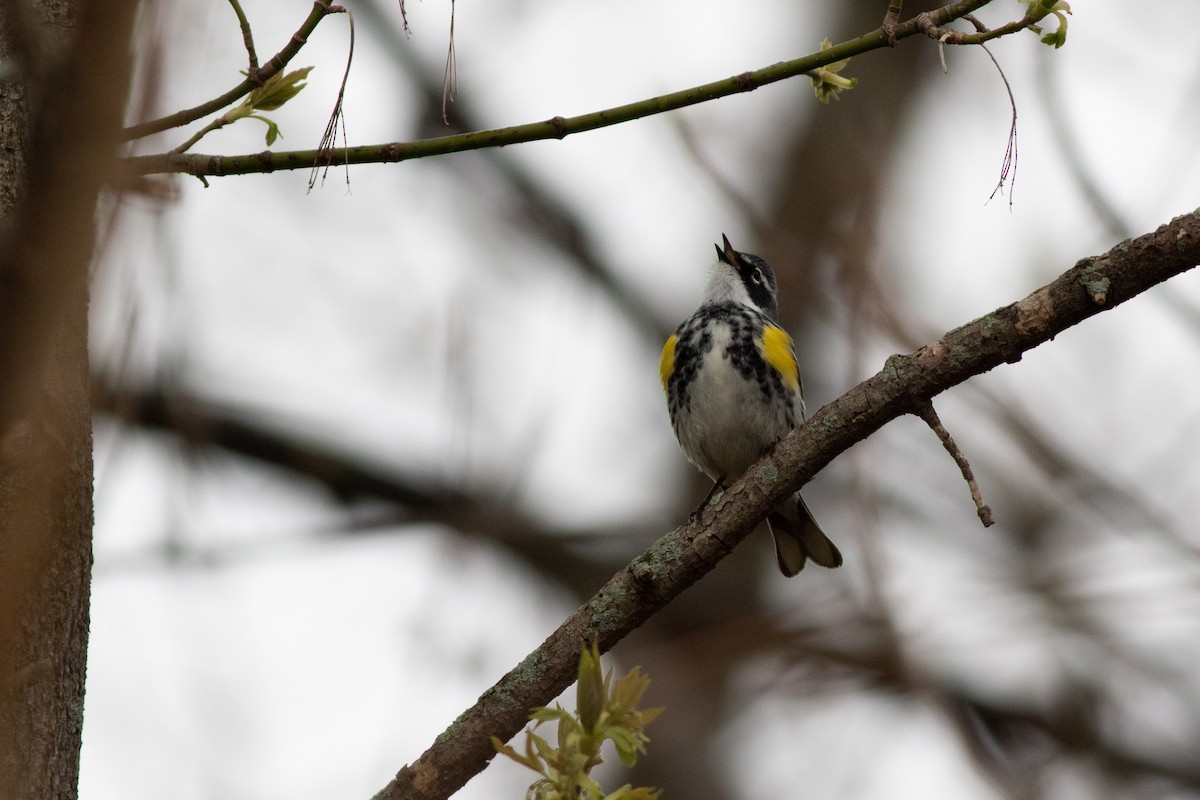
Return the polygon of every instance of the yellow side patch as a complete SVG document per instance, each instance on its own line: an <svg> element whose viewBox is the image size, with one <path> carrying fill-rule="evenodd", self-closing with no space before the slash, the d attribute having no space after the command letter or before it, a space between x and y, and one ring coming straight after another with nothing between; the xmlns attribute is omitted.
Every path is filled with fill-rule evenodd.
<svg viewBox="0 0 1200 800"><path fill-rule="evenodd" d="M764 359L781 375L786 386L793 391L797 390L799 386L799 372L792 341L788 333L781 328L768 324L763 331L759 346Z"/></svg>
<svg viewBox="0 0 1200 800"><path fill-rule="evenodd" d="M665 343L660 360L660 378L665 392L666 391L669 379L674 370L675 353L678 337L673 333Z"/></svg>

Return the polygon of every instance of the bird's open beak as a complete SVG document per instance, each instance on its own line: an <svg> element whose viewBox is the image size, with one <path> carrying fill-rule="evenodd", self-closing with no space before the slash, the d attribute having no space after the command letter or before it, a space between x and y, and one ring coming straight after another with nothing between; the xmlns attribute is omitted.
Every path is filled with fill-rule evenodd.
<svg viewBox="0 0 1200 800"><path fill-rule="evenodd" d="M736 253L729 241L726 235L722 234L724 249L719 245L715 246L719 260L720 260L732 266L736 266Z"/></svg>

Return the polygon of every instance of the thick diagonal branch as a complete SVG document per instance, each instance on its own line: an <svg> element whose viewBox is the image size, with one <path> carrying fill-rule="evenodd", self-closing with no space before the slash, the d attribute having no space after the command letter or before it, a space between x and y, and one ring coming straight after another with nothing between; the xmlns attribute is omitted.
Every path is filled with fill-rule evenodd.
<svg viewBox="0 0 1200 800"><path fill-rule="evenodd" d="M430 800L448 797L485 767L494 754L488 737L510 738L523 727L530 707L546 704L572 683L580 644L595 638L605 651L710 571L754 529L776 503L799 488L831 460L899 416L912 412L940 393L1001 364L1018 362L1024 353L1091 316L1115 306L1200 263L1200 215L1199 211L1176 219L1152 233L1123 242L1101 256L1084 259L1055 280L1025 298L945 334L941 339L908 355L891 357L880 372L821 409L741 478L695 521L666 535L617 574L517 666L494 685L440 735L432 746L377 795L380 800Z"/></svg>

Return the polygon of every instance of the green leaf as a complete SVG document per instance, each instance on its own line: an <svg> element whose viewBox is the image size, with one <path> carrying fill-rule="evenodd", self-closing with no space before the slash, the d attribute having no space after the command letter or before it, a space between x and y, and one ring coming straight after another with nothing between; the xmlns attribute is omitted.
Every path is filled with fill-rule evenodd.
<svg viewBox="0 0 1200 800"><path fill-rule="evenodd" d="M663 707L655 707L637 712L640 725L644 726L650 723L662 713L666 709Z"/></svg>
<svg viewBox="0 0 1200 800"><path fill-rule="evenodd" d="M599 783L586 774L581 772L576 778L576 783L581 792L580 797L597 800L601 800L604 795L603 790Z"/></svg>
<svg viewBox="0 0 1200 800"><path fill-rule="evenodd" d="M550 745L544 738L530 732L528 735L538 757L544 761L552 761L557 755L557 750Z"/></svg>
<svg viewBox="0 0 1200 800"><path fill-rule="evenodd" d="M1043 35L1039 40L1043 43L1052 46L1057 49L1065 44L1065 30L1060 28L1053 32Z"/></svg>
<svg viewBox="0 0 1200 800"><path fill-rule="evenodd" d="M243 118L256 118L267 126L265 138L268 147L274 144L282 135L279 126L270 118L254 112L276 110L298 94L307 85L303 81L313 67L307 67L284 74L276 73L261 86L254 89L244 98L240 104L228 110L220 119L220 125L229 124ZM243 71L243 75L249 74Z"/></svg>
<svg viewBox="0 0 1200 800"><path fill-rule="evenodd" d="M491 736L491 742L495 750L506 757L535 771L541 771L541 766L537 761L529 756L523 755L510 746L502 742L497 737Z"/></svg>
<svg viewBox="0 0 1200 800"><path fill-rule="evenodd" d="M1064 2L1059 2L1055 6L1062 6L1062 9L1054 8L1053 13L1058 21L1058 26L1054 32L1045 35L1041 37L1041 41L1046 44L1052 46L1056 49L1061 47L1065 44L1067 32L1068 24L1065 14L1071 14L1069 6Z"/></svg>
<svg viewBox="0 0 1200 800"><path fill-rule="evenodd" d="M253 115L253 108L247 104L243 103L229 110L220 118L224 124L229 124L243 118Z"/></svg>
<svg viewBox="0 0 1200 800"><path fill-rule="evenodd" d="M1069 3L1064 0L1020 0L1028 5L1027 15L1034 23L1052 14L1056 17L1058 25L1055 31L1042 35L1040 41L1057 49L1065 44L1068 24L1066 16L1072 14ZM1043 30L1039 25L1031 24L1027 27L1037 34L1042 34Z"/></svg>
<svg viewBox="0 0 1200 800"><path fill-rule="evenodd" d="M524 755L493 737L492 744L496 751L542 775L526 792L526 800L657 800L658 791L625 786L608 795L590 775L591 770L602 762L601 746L605 740L612 740L618 755L625 764L632 766L640 754L644 754L648 739L643 732L645 725L661 712L661 708L637 710L650 681L637 666L614 683L612 670L602 675L598 645L594 642L582 648L578 669L577 708L573 715L560 706L533 708L530 713L532 728L526 730ZM557 748L535 732L540 725L553 721L557 723Z"/></svg>
<svg viewBox="0 0 1200 800"><path fill-rule="evenodd" d="M259 120L264 123L267 127L265 138L267 146L271 146L281 135L279 127L274 121L260 114L250 113L242 116Z"/></svg>
<svg viewBox="0 0 1200 800"><path fill-rule="evenodd" d="M268 119L264 119L267 125L267 131L265 135L265 141L268 146L272 146L281 135L279 127L274 121Z"/></svg>
<svg viewBox="0 0 1200 800"><path fill-rule="evenodd" d="M588 734L594 733L604 707L606 691L605 682L601 675L600 658L597 642L593 640L590 647L584 646L579 660L577 690L577 711L581 725Z"/></svg>
<svg viewBox="0 0 1200 800"><path fill-rule="evenodd" d="M539 707L532 710L529 716L530 720L541 723L566 719L571 719L570 714L559 705L553 708L545 707Z"/></svg>
<svg viewBox="0 0 1200 800"><path fill-rule="evenodd" d="M635 766L639 753L645 753L644 742L648 740L643 734L623 728L612 728L609 733L619 757L626 766L630 767Z"/></svg>
<svg viewBox="0 0 1200 800"><path fill-rule="evenodd" d="M818 67L808 73L813 84L815 96L823 103L828 103L830 99L838 99L840 92L854 87L857 82L857 78L848 78L837 74L848 64L849 58L822 67ZM826 50L832 48L832 42L827 38L821 41L820 50Z"/></svg>
<svg viewBox="0 0 1200 800"><path fill-rule="evenodd" d="M559 721L558 728L558 733L559 749L564 751L571 750L578 750L582 732L579 723L572 717L567 717Z"/></svg>
<svg viewBox="0 0 1200 800"><path fill-rule="evenodd" d="M647 676L642 675L638 666L634 666L627 675L618 681L613 691L613 695L611 704L613 713L626 713L637 706L650 682Z"/></svg>
<svg viewBox="0 0 1200 800"><path fill-rule="evenodd" d="M276 110L293 98L306 86L305 79L314 67L306 67L286 73L277 73L270 78L262 85L252 90L243 102L256 110Z"/></svg>

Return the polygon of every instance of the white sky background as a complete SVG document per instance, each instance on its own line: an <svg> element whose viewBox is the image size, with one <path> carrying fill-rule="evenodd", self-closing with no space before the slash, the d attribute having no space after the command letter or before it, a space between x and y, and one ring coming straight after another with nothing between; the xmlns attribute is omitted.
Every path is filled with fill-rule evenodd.
<svg viewBox="0 0 1200 800"><path fill-rule="evenodd" d="M563 526L644 524L666 531L689 470L672 439L656 378L657 352L632 335L617 311L558 256L518 235L508 198L472 153L434 161L354 167L306 194L306 172L178 182L179 200L160 210L131 199L98 277L94 317L97 360L140 378L166 374L193 392L403 470L507 488L520 506ZM82 774L82 798L368 798L572 610L569 598L490 550L425 526L339 538L340 514L318 490L235 458L184 456L169 439L133 435L98 422L96 570ZM931 85L897 161L881 235L892 285L937 333L1023 296L1076 261L1113 245L1068 178L1034 86L1034 59L1048 55L1082 156L1136 235L1200 205L1200 66L1192 1L1145 3L1076 3L1066 48L1051 54L1028 33L993 44L1018 100L1020 147L1015 203L985 202L996 180L1008 126L1008 100L991 63L976 49L947 49L949 75ZM822 2L502 2L458 4L456 42L460 97L491 127L584 113L736 74L810 52L826 34ZM1160 299L1168 291L1200 304L1200 276L1191 274L1090 322L978 383L1021 402L1087 462L1149 494L1172 523L1195 535L1191 506L1200 468L1178 469L1179 437L1195 430L1200 404L1194 336ZM554 189L629 284L671 321L693 308L721 233L753 252L737 211L681 147L674 121L662 117L504 151ZM776 705L743 713L725 751L733 778L751 796L789 797L790 778L859 752L873 754L871 778L827 777L830 798L991 797L936 721L850 704L791 718ZM765 210L773 179L763 153L801 116L837 112L816 103L805 78L678 112L723 177ZM246 65L235 18L226 3L193 3L165 10L160 113L225 92ZM985 537L947 457L911 420L885 431L826 471L836 478L867 458L880 492L936 503L949 535ZM360 26L345 112L351 145L414 139L413 94L372 31ZM273 117L283 130L274 150L314 148L333 104L348 42L345 18L327 17L293 66L316 65L307 90ZM943 642L979 637L982 663L996 663L987 631L958 630L947 597L969 597L972 583L949 562L929 574L904 569L928 554L896 549L897 590L913 595L904 620L935 653ZM1013 449L978 422L968 391L951 392L938 407L997 496L1020 484ZM309 10L306 3L246 2L262 59L279 49ZM445 57L449 5L431 0L406 4L415 34L404 44L433 66ZM1196 608L1152 610L1139 634L1197 654ZM1005 669L950 665L998 690L1034 679L1039 644L1005 649ZM461 798L522 797L529 778L513 765L495 764L469 784ZM263 150L263 126L251 119L206 137L193 152L233 154ZM894 345L882 341L866 372L849 376L837 363L817 365L815 408L879 368ZM857 520L822 475L810 490L827 530L849 530ZM861 582L852 536L846 568L773 587L784 605L810 583ZM823 747L773 760L760 749L767 735L811 741L815 725ZM144 153L174 147L185 135L173 132L141 147ZM916 521L901 514L890 528L900 544ZM1017 3L999 3L985 18L1020 14ZM160 557L167 544L188 555L181 566ZM1135 592L1143 570L1120 585ZM899 744L879 731L908 731Z"/></svg>

